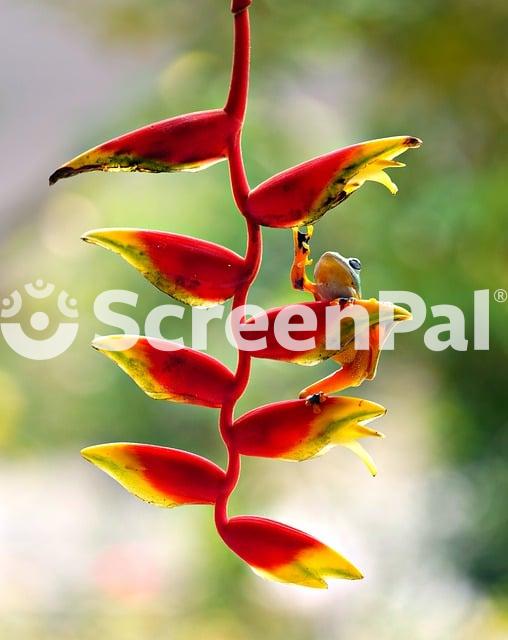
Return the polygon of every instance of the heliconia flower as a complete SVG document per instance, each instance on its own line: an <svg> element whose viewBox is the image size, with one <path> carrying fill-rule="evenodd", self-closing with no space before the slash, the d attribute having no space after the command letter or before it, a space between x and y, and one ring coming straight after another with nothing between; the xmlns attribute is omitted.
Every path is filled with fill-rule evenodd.
<svg viewBox="0 0 508 640"><path fill-rule="evenodd" d="M388 168L405 166L393 160L410 148L418 148L422 142L417 138L406 136L400 136L375 140L354 145L316 158L278 174L256 187L249 195L247 205L247 212L251 220L261 225L280 228L290 228L311 223L317 220L329 210L342 202L367 181L379 182L387 187L394 195L398 190L384 170Z"/></svg>
<svg viewBox="0 0 508 640"><path fill-rule="evenodd" d="M307 366L313 366L342 352L349 347L355 336L355 325L353 319L346 316L341 323L340 344L333 345L332 335L327 336L327 308L340 306L343 310L356 305L369 313L358 317L356 323L358 334L379 323L384 318L393 318L392 322L385 321L387 325L393 326L397 322L411 319L411 314L403 308L373 299L367 300L354 299L345 304L340 301L321 301L309 302L272 309L266 312L268 319L268 329L264 331L253 327L244 334L240 331L241 336L246 342L266 339L266 346L252 351L252 357L282 361ZM305 349L300 346L298 351L292 345L284 346L281 335L277 335L276 322L282 311L288 318L294 313L295 318L299 315L299 309L305 306L316 320L316 330L289 331L289 338L298 344L308 340L313 342L313 346ZM247 324L255 324L261 318L255 317L249 320ZM297 324L297 320L293 319L291 323ZM283 331L284 339L287 332ZM337 327L337 336L340 328Z"/></svg>
<svg viewBox="0 0 508 640"><path fill-rule="evenodd" d="M323 454L339 444L350 449L359 456L373 475L377 473L373 460L358 442L358 439L366 437L384 437L381 433L366 426L370 422L385 414L386 410L381 405L362 399L347 397L330 397L318 400L319 404L314 406L312 400L297 400L274 403L256 409L244 415L235 422L232 437L240 453L244 455L295 461L303 461Z"/></svg>
<svg viewBox="0 0 508 640"><path fill-rule="evenodd" d="M89 447L81 451L82 456L113 478L128 491L142 500L160 507L170 508L182 505L201 504L214 504L223 484L225 477L224 471L207 459L188 452L157 446L141 444L117 443Z"/></svg>
<svg viewBox="0 0 508 640"><path fill-rule="evenodd" d="M220 534L228 546L251 567L254 572L263 578L285 583L291 583L307 587L324 589L328 587L326 578L333 579L337 578L355 580L364 578L359 570L337 552L304 532L271 520L255 517L238 517L230 519Z"/></svg>
<svg viewBox="0 0 508 640"><path fill-rule="evenodd" d="M184 171L195 171L206 168L227 158L229 144L238 132L239 123L222 109L187 114L151 124L111 140L81 154L55 171L49 179L50 184L55 184L60 179L91 171L130 172L149 172L154 173Z"/></svg>
<svg viewBox="0 0 508 640"><path fill-rule="evenodd" d="M230 370L217 360L205 354L166 340L134 336L119 335L98 338L91 345L119 365L147 395L155 399L215 408L221 407L225 399L231 391L234 383L234 377Z"/></svg>
<svg viewBox="0 0 508 640"><path fill-rule="evenodd" d="M221 246L195 238L165 232L134 229L102 229L89 232L82 237L85 241L110 249L122 257L160 290L189 305L200 307L209 307L224 302L235 295L247 275L244 259L234 252Z"/></svg>

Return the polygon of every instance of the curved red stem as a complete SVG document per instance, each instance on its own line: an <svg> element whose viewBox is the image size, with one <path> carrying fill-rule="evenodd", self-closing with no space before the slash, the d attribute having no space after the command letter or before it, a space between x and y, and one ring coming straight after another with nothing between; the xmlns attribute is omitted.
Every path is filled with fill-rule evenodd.
<svg viewBox="0 0 508 640"><path fill-rule="evenodd" d="M249 83L250 61L250 27L249 12L247 7L234 15L234 25L235 35L233 65L229 94L224 110L230 115L236 118L243 124L247 106Z"/></svg>
<svg viewBox="0 0 508 640"><path fill-rule="evenodd" d="M245 170L241 148L241 142L242 132L240 129L237 139L232 146L228 154L231 184L234 198L237 206L240 211L245 216L246 205L250 189Z"/></svg>
<svg viewBox="0 0 508 640"><path fill-rule="evenodd" d="M233 194L238 209L246 218L246 203L250 190L243 159L241 144L242 127L246 109L249 80L250 52L250 34L248 9L246 9L235 15L235 54L230 94L225 110L240 120L242 125L236 138L232 143L229 152L230 175ZM250 377L251 367L251 355L245 351L239 351L234 386L221 409L219 422L220 432L228 452L228 462L225 481L221 492L217 499L215 507L215 521L218 532L222 534L228 521L228 501L238 482L241 470L241 458L232 437L235 406L245 391ZM247 219L248 242L245 260L248 277L236 294L233 301L233 310L246 305L250 288L258 273L262 257L262 236L260 226Z"/></svg>
<svg viewBox="0 0 508 640"><path fill-rule="evenodd" d="M231 9L233 13L236 13L245 9L251 5L252 1L253 0L232 0L232 2Z"/></svg>
<svg viewBox="0 0 508 640"><path fill-rule="evenodd" d="M221 533L228 521L227 505L230 497L237 485L241 469L241 462L240 455L232 438L232 433L234 418L234 411L236 404L245 391L250 377L251 367L251 356L249 352L239 350L238 361L235 376L235 382L229 396L221 409L219 422L220 432L228 452L228 464L223 489L217 499L215 509L215 520L218 531ZM246 305L250 288L258 273L262 257L262 236L260 227L249 221L247 225L248 229L248 245L245 259L249 277L236 294L233 303L232 309L242 308Z"/></svg>

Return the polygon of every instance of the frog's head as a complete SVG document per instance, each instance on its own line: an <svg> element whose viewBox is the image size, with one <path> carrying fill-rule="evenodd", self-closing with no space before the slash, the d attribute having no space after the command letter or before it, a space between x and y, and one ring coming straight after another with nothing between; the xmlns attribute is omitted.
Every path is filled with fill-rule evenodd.
<svg viewBox="0 0 508 640"><path fill-rule="evenodd" d="M360 280L361 262L356 258L345 258L337 252L326 252L321 257L317 263L315 268L314 275L316 287L316 296L321 300L325 300L329 301L341 298L361 298L361 284Z"/></svg>

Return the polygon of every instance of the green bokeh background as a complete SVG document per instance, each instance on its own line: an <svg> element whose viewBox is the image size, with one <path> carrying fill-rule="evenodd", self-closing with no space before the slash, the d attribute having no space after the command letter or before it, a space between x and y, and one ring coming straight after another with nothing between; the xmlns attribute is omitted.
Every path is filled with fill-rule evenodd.
<svg viewBox="0 0 508 640"><path fill-rule="evenodd" d="M232 202L226 164L193 175L86 175L47 190L46 178L57 165L88 147L140 125L184 112L222 106L227 89L231 48L231 22L225 0L59 1L2 0L6 54L2 57L3 97L0 125L11 145L4 151L0 223L1 297L40 277L71 293L79 302L80 330L76 344L62 357L45 363L25 361L0 342L0 636L27 639L85 640L102 636L112 639L334 639L495 640L508 637L508 448L507 411L508 306L491 301L491 350L473 351L473 291L508 289L507 212L507 6L500 0L424 0L407 4L394 0L296 1L253 0L253 58L251 97L244 139L246 165L252 186L289 166L335 148L376 137L410 133L424 139L423 149L405 155L408 169L391 172L401 191L396 198L372 182L317 224L313 255L332 249L362 258L364 295L378 295L379 290L413 290L425 299L430 313L423 329L398 339L396 351L383 354L378 378L354 394L383 403L390 411L378 426L389 438L367 445L379 464L380 474L374 481L345 449L300 465L247 459L231 511L266 515L300 527L336 546L362 568L368 578L359 584L335 584L324 594L260 581L217 539L208 507L166 512L139 503L78 458L82 446L111 441L152 442L191 450L225 464L214 411L154 402L146 397L118 370L87 347L95 333L113 332L93 318L93 300L104 289L126 289L140 294L133 316L141 325L149 310L168 301L114 255L79 243L79 236L90 228L114 226L159 228L201 237L244 252L245 227ZM290 288L291 234L266 229L264 263L249 300L266 308L304 299ZM328 363L312 370L279 363L255 362L251 384L238 410L293 397L304 386L334 369ZM423 344L424 330L436 324L429 306L455 303L465 312L469 351L429 352ZM218 323L212 325L209 352L233 367L235 356ZM184 322L166 321L165 335L190 337L189 311ZM26 297L21 319L28 333L31 313L49 309ZM53 306L50 336L60 319ZM31 37L40 38L41 48L28 44Z"/></svg>

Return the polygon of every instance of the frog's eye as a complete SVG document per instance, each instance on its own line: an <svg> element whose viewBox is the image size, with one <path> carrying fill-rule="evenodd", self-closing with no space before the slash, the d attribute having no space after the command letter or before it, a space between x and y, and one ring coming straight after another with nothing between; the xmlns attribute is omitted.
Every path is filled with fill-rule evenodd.
<svg viewBox="0 0 508 640"><path fill-rule="evenodd" d="M350 260L349 258L349 266L356 271L361 271L362 267L362 265L359 259L355 258L351 258Z"/></svg>

